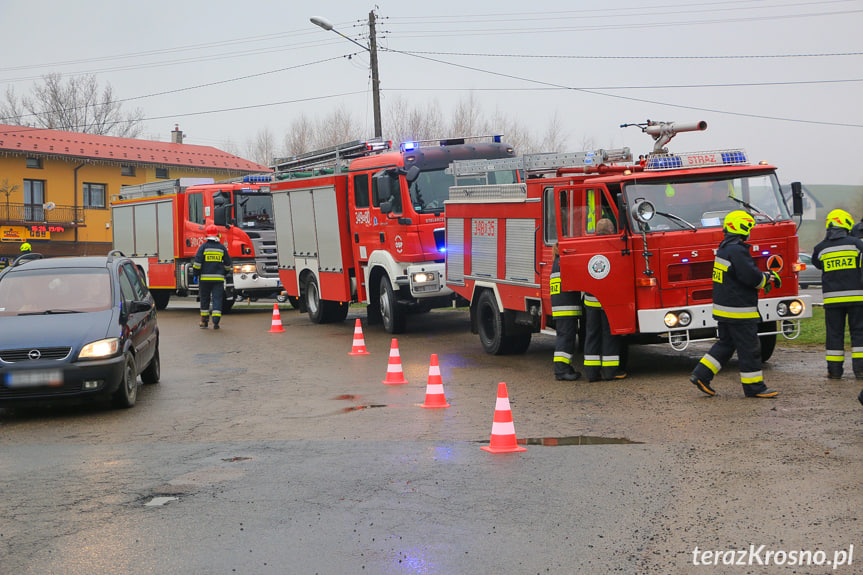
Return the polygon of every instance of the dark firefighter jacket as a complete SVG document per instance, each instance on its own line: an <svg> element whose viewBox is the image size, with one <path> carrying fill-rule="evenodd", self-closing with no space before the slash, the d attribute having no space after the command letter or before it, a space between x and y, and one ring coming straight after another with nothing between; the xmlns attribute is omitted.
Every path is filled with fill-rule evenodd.
<svg viewBox="0 0 863 575"><path fill-rule="evenodd" d="M565 291L561 291L561 283L559 258L555 258L553 264L550 279L550 295L552 310L552 315L554 318L569 317L577 317L582 316L581 297L579 292Z"/></svg>
<svg viewBox="0 0 863 575"><path fill-rule="evenodd" d="M199 273L201 281L224 281L226 275L232 273L232 262L225 246L218 241L208 238L206 242L200 247L194 259L193 268L194 272Z"/></svg>
<svg viewBox="0 0 863 575"><path fill-rule="evenodd" d="M824 240L815 246L812 255L812 261L815 267L822 270L822 284L823 302L825 306L842 305L863 305L863 276L861 276L863 265L863 240L852 236L843 228L831 227L827 232Z"/></svg>
<svg viewBox="0 0 863 575"><path fill-rule="evenodd" d="M736 322L761 322L761 317L758 308L758 291L765 286L768 277L757 266L750 252L750 247L741 236L734 234L726 234L716 253L713 270L713 316L717 321Z"/></svg>

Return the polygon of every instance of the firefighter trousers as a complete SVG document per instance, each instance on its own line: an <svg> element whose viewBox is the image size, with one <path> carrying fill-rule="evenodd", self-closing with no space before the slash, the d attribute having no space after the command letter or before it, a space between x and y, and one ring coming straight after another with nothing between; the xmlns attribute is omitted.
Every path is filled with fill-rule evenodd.
<svg viewBox="0 0 863 575"><path fill-rule="evenodd" d="M584 351L584 369L586 377L590 380L604 379L609 380L614 379L621 369L620 348L620 337L611 334L607 316L602 308L591 304L586 299L584 310L584 320L586 324Z"/></svg>
<svg viewBox="0 0 863 575"><path fill-rule="evenodd" d="M753 396L767 389L763 381L760 340L758 334L758 323L754 322L739 323L718 321L719 339L703 357L694 369L693 374L703 382L709 385L713 378L727 363L736 351L738 356L741 382L746 396Z"/></svg>
<svg viewBox="0 0 863 575"><path fill-rule="evenodd" d="M844 345L846 318L851 338L853 372L858 379L863 378L863 306L857 305L834 305L825 307L826 347L826 358L829 376L836 378L843 376L845 353Z"/></svg>
<svg viewBox="0 0 863 575"><path fill-rule="evenodd" d="M210 316L210 305L212 299L212 315L214 324L218 324L222 314L222 308L225 290L225 285L224 281L217 281L201 280L199 284L200 307L201 319L208 319Z"/></svg>
<svg viewBox="0 0 863 575"><path fill-rule="evenodd" d="M572 359L575 349L576 339L578 328L578 318L575 316L562 316L555 319L556 336L554 358L554 375L562 375L577 371L572 365Z"/></svg>

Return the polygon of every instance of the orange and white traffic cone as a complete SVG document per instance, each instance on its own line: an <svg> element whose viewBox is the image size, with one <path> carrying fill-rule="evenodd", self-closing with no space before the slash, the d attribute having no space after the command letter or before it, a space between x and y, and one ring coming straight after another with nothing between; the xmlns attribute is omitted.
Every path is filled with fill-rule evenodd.
<svg viewBox="0 0 863 575"><path fill-rule="evenodd" d="M506 384L503 382L499 382L493 424L489 446L483 446L482 449L492 453L502 453L526 451L526 448L519 446L517 442L512 415L508 398Z"/></svg>
<svg viewBox="0 0 863 575"><path fill-rule="evenodd" d="M382 383L389 385L404 384L409 383L404 378L397 341L397 339L393 337L389 356L386 379Z"/></svg>
<svg viewBox="0 0 863 575"><path fill-rule="evenodd" d="M437 355L432 353L430 362L428 379L425 402L420 406L424 408L441 408L450 407L450 404L446 402L440 372Z"/></svg>
<svg viewBox="0 0 863 575"><path fill-rule="evenodd" d="M369 353L366 349L360 320L358 317L355 322L355 327L351 352L350 350L349 355L368 355Z"/></svg>
<svg viewBox="0 0 863 575"><path fill-rule="evenodd" d="M274 304L272 321L271 328L268 333L281 333L285 331L282 326L278 304Z"/></svg>

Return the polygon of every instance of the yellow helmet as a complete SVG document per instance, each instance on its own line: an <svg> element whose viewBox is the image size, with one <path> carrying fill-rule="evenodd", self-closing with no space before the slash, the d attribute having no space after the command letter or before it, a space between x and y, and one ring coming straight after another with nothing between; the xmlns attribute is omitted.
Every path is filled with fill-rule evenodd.
<svg viewBox="0 0 863 575"><path fill-rule="evenodd" d="M23 252L27 252L31 251L31 244L27 242L24 242L20 247L20 251Z"/></svg>
<svg viewBox="0 0 863 575"><path fill-rule="evenodd" d="M740 210L730 212L725 218L723 229L727 232L740 235L747 236L749 235L751 230L756 224L755 219L747 212Z"/></svg>
<svg viewBox="0 0 863 575"><path fill-rule="evenodd" d="M846 229L850 231L854 225L854 221L849 213L841 209L833 209L828 215L826 221L826 228L828 229L832 226L834 226Z"/></svg>

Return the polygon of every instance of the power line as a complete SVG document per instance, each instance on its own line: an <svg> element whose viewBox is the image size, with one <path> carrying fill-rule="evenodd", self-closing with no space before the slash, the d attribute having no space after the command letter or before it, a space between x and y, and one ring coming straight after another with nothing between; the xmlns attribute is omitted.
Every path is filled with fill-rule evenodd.
<svg viewBox="0 0 863 575"><path fill-rule="evenodd" d="M502 58L547 59L602 60L728 60L751 59L776 59L837 57L858 56L863 55L863 52L804 53L796 54L765 54L743 55L727 55L653 56L642 56L638 55L620 56L601 55L529 54L509 54L459 52L423 51L411 50L411 54L454 56L485 57Z"/></svg>
<svg viewBox="0 0 863 575"><path fill-rule="evenodd" d="M423 55L388 48L387 51L473 71L557 88L581 92L604 97L671 107L729 115L810 124L863 128L863 124L858 124L831 122L799 119L746 113L677 104L607 93L595 90L575 87L498 72L446 61Z"/></svg>

